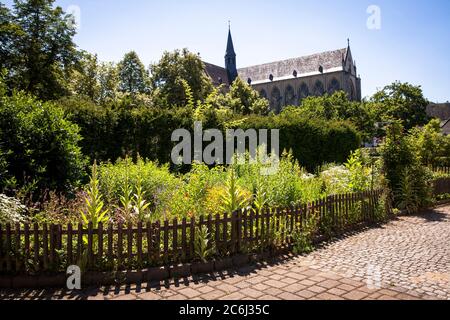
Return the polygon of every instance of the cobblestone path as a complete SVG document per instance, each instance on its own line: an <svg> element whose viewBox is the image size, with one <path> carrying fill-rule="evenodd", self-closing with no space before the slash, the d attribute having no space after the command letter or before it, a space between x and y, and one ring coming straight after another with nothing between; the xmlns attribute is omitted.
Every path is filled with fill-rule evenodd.
<svg viewBox="0 0 450 320"><path fill-rule="evenodd" d="M400 217L379 228L369 229L326 244L307 256L287 256L273 263L250 266L233 271L200 277L193 277L182 280L132 286L97 288L88 289L80 293L72 293L61 291L0 291L0 298L7 299L135 299L141 300L162 299L230 300L247 299L274 300L278 299L293 300L313 299L330 300L348 299L352 300L367 299L409 300L414 299L450 299L450 206L443 206L416 216Z"/></svg>

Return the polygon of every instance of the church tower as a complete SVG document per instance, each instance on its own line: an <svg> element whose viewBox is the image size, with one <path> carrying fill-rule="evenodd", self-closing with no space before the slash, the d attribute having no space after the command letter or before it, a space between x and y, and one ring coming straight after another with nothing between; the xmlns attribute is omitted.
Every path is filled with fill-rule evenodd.
<svg viewBox="0 0 450 320"><path fill-rule="evenodd" d="M237 68L236 63L236 55L231 34L231 28L229 28L227 47L226 51L225 60L225 67L228 75L229 81L230 86L238 76Z"/></svg>

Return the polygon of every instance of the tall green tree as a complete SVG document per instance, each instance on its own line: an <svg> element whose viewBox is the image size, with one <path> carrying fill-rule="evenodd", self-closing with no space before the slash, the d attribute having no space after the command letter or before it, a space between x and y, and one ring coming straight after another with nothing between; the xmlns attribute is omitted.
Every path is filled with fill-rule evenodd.
<svg viewBox="0 0 450 320"><path fill-rule="evenodd" d="M313 118L319 117L328 120L350 120L358 129L361 132L363 140L367 142L371 140L375 135L375 119L369 108L367 106L367 102L357 102L349 101L347 94L342 91L337 91L331 95L317 96L312 96L302 100L300 111L305 114L305 116Z"/></svg>
<svg viewBox="0 0 450 320"><path fill-rule="evenodd" d="M54 7L54 0L14 0L13 11L9 14L2 6L2 28L6 28L9 32L3 36L7 37L6 50L0 51L2 64L8 68L10 77L9 82L19 89L23 89L45 100L57 98L67 93L66 85L68 77L77 60L77 51L73 39L75 32L75 27L73 23L73 17L64 13L59 6Z"/></svg>
<svg viewBox="0 0 450 320"><path fill-rule="evenodd" d="M380 122L391 122L395 120L400 120L404 127L408 130L416 126L425 125L428 121L426 112L426 108L429 103L423 94L422 88L419 86L415 86L408 83L394 82L376 93L374 95L371 100L373 110Z"/></svg>
<svg viewBox="0 0 450 320"><path fill-rule="evenodd" d="M190 52L186 49L170 52L165 52L163 56L159 62L150 66L151 76L151 87L154 93L156 100L169 106L184 106L188 104L189 97L186 94L186 84L181 80L185 80L190 87L194 101L203 100L212 92L213 86L211 81L205 71L204 64L198 55Z"/></svg>
<svg viewBox="0 0 450 320"><path fill-rule="evenodd" d="M100 90L99 91L99 103L104 104L116 100L119 90L119 75L117 66L113 63L104 62L100 64L98 71L98 78Z"/></svg>
<svg viewBox="0 0 450 320"><path fill-rule="evenodd" d="M254 113L255 114L267 114L269 109L269 103L267 99L261 98L258 92L240 78L236 78L232 85L230 89L229 95L231 103L231 107L235 113L236 112L241 113L245 115Z"/></svg>
<svg viewBox="0 0 450 320"><path fill-rule="evenodd" d="M145 68L143 64L139 58L136 52L132 51L125 55L122 61L118 65L118 70L120 82L119 87L121 91L126 92L133 94L144 93L149 93L149 82L148 73Z"/></svg>
<svg viewBox="0 0 450 320"><path fill-rule="evenodd" d="M99 67L97 55L93 55L87 52L81 52L79 62L77 66L73 72L70 78L70 89L72 94L81 95L88 97L93 101L98 101L100 93L99 72Z"/></svg>

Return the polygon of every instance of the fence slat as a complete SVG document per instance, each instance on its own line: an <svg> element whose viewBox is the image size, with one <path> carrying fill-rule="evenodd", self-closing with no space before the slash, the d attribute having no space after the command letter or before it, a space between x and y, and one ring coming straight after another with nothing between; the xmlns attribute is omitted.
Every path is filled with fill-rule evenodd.
<svg viewBox="0 0 450 320"><path fill-rule="evenodd" d="M109 263L111 264L114 262L113 243L114 240L113 235L113 225L110 223L108 226L107 246L107 258Z"/></svg>
<svg viewBox="0 0 450 320"><path fill-rule="evenodd" d="M187 234L187 220L185 216L182 220L182 256L181 258L183 262L185 262L187 258L188 249Z"/></svg>
<svg viewBox="0 0 450 320"><path fill-rule="evenodd" d="M139 266L142 266L143 261L142 256L142 251L143 253L142 246L142 241L143 237L142 232L142 222L138 222L137 231L137 240L136 238L137 244L137 261Z"/></svg>
<svg viewBox="0 0 450 320"><path fill-rule="evenodd" d="M43 265L44 271L47 271L49 267L48 262L48 229L47 224L44 224L43 227Z"/></svg>
<svg viewBox="0 0 450 320"><path fill-rule="evenodd" d="M189 259L193 259L195 255L195 219L193 216L190 221L190 229L189 248Z"/></svg>
<svg viewBox="0 0 450 320"><path fill-rule="evenodd" d="M25 261L29 261L30 259L30 226L27 222L24 226L24 248L25 246L24 255ZM0 243L2 243L1 240L1 236L0 239ZM1 257L1 253L0 255Z"/></svg>
<svg viewBox="0 0 450 320"><path fill-rule="evenodd" d="M158 220L155 225L155 236L156 234L155 245L156 249L155 254L155 261L160 261L161 251L161 228L160 223Z"/></svg>
<svg viewBox="0 0 450 320"><path fill-rule="evenodd" d="M83 256L83 227L82 223L79 223L77 229L77 263L80 263Z"/></svg>
<svg viewBox="0 0 450 320"><path fill-rule="evenodd" d="M117 263L120 268L122 266L123 250L123 226L121 222L118 224L117 247Z"/></svg>
<svg viewBox="0 0 450 320"><path fill-rule="evenodd" d="M127 258L128 268L132 268L133 264L133 228L131 223L128 223L127 226Z"/></svg>
<svg viewBox="0 0 450 320"><path fill-rule="evenodd" d="M225 255L229 249L228 234L228 215L226 212L224 215L222 226L222 230L223 236L222 234L223 244L223 251Z"/></svg>
<svg viewBox="0 0 450 320"><path fill-rule="evenodd" d="M0 226L0 272L4 271L3 270L4 257L6 256L3 251L3 229L1 223Z"/></svg>
<svg viewBox="0 0 450 320"><path fill-rule="evenodd" d="M92 266L92 265L94 261L93 242L93 226L92 222L89 222L88 227L88 241L87 248L88 266Z"/></svg>
<svg viewBox="0 0 450 320"><path fill-rule="evenodd" d="M14 268L16 272L20 271L21 267L21 262L20 255L21 247L20 249L21 243L21 238L20 234L21 230L20 225L19 223L16 223L15 228L15 243L14 250L15 264L15 268Z"/></svg>
<svg viewBox="0 0 450 320"><path fill-rule="evenodd" d="M50 233L49 238L49 247L50 245L49 258L50 268L53 268L53 266L55 263L55 237L56 239L55 232L55 226L54 224L50 224L50 230L49 228Z"/></svg>
<svg viewBox="0 0 450 320"><path fill-rule="evenodd" d="M149 222L147 222L146 230L147 242L147 262L149 265L152 261L152 256L154 251L153 249L154 245L153 236L153 228L151 223Z"/></svg>
<svg viewBox="0 0 450 320"><path fill-rule="evenodd" d="M39 227L37 223L34 223L33 230L33 245L34 267L35 271L39 271L40 269L40 248L39 231Z"/></svg>
<svg viewBox="0 0 450 320"><path fill-rule="evenodd" d="M173 238L172 242L172 246L173 250L172 251L173 260L176 264L178 261L178 253L179 255L178 246L178 222L177 218L174 218L173 221L173 225L172 238Z"/></svg>
<svg viewBox="0 0 450 320"><path fill-rule="evenodd" d="M11 227L10 223L7 223L6 228L6 253L5 251L6 257L6 271L8 272L12 271L11 260L11 255L12 251L11 244L12 240L11 239Z"/></svg>
<svg viewBox="0 0 450 320"><path fill-rule="evenodd" d="M165 221L164 222L164 244L163 251L164 257L164 261L167 265L169 262L169 224L167 220Z"/></svg>
<svg viewBox="0 0 450 320"><path fill-rule="evenodd" d="M98 243L97 260L98 262L101 266L103 259L103 244L104 246L103 237L103 224L101 221L98 226L98 232L97 230L98 236Z"/></svg>
<svg viewBox="0 0 450 320"><path fill-rule="evenodd" d="M67 227L67 259L68 265L72 265L74 263L73 258L73 228L72 223L69 223Z"/></svg>

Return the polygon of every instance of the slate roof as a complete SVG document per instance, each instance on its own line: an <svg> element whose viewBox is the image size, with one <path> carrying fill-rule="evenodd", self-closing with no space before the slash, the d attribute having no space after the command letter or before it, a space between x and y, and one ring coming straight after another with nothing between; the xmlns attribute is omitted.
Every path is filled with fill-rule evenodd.
<svg viewBox="0 0 450 320"><path fill-rule="evenodd" d="M204 62L205 68L206 73L211 77L212 81L215 86L218 86L222 84L229 85L228 75L226 69L222 67L208 63Z"/></svg>
<svg viewBox="0 0 450 320"><path fill-rule="evenodd" d="M450 119L446 120L441 126L442 132L446 135L450 135Z"/></svg>
<svg viewBox="0 0 450 320"><path fill-rule="evenodd" d="M450 103L433 103L429 105L428 104L426 111L428 116L434 118L438 118L442 121L446 121L446 120L450 119Z"/></svg>
<svg viewBox="0 0 450 320"><path fill-rule="evenodd" d="M274 79L279 78L291 77L296 70L299 77L302 75L319 72L319 67L322 66L324 72L342 70L342 60L347 57L347 48L300 57L269 63L243 68L238 69L239 77L245 81L249 78L252 80L252 83L265 81L269 81L269 75L272 74Z"/></svg>

